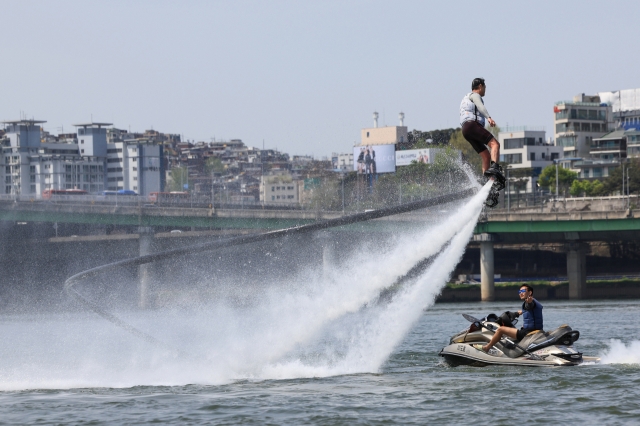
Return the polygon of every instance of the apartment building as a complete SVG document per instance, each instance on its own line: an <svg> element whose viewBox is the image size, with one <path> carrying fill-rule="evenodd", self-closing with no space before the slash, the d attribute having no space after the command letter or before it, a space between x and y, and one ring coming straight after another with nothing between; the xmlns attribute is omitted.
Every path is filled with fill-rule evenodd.
<svg viewBox="0 0 640 426"><path fill-rule="evenodd" d="M544 168L563 156L563 148L545 141L546 134L544 130L529 130L525 127L508 129L499 133L498 137L501 147L501 162L507 163L507 166L511 169L531 169L531 173L526 184L526 191L532 191L536 184L539 175L543 168Z"/></svg>
<svg viewBox="0 0 640 426"><path fill-rule="evenodd" d="M81 189L91 193L99 193L105 190L129 189L145 195L153 191L161 191L164 186L163 153L162 145L154 143L150 144L140 140L131 140L107 144L107 127L112 123L82 123L76 125L77 131L74 138L70 134L60 135L56 138L43 132L41 126L46 120L16 120L2 122L5 126L5 134L2 140L0 158L0 181L5 183L0 186L0 194L27 195L39 198L45 189Z"/></svg>
<svg viewBox="0 0 640 426"><path fill-rule="evenodd" d="M260 201L266 204L291 204L289 205L299 204L300 200L299 193L299 185L298 181L294 180L292 175L287 173L265 176L261 177L260 188Z"/></svg>
<svg viewBox="0 0 640 426"><path fill-rule="evenodd" d="M612 108L610 104L601 101L600 96L587 96L583 94L574 97L572 101L561 101L556 103L554 107L555 145L563 147L564 157L588 157L592 140L600 137L609 132L612 121Z"/></svg>

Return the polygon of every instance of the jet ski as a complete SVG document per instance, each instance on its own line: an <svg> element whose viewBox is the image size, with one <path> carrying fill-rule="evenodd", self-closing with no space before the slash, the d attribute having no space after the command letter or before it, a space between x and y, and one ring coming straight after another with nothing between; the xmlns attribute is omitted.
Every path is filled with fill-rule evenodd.
<svg viewBox="0 0 640 426"><path fill-rule="evenodd" d="M563 325L552 331L546 332L539 330L529 333L519 342L505 335L487 352L482 351L482 346L488 343L500 325L514 327L517 322L517 313L507 311L499 317L492 313L482 319L477 319L469 315L463 314L466 319L471 322L470 326L452 337L448 346L444 347L439 354L451 366L465 365L476 366L500 365L535 366L569 366L578 365L584 362L598 362L600 358L584 356L573 344L579 339L580 333L567 325Z"/></svg>

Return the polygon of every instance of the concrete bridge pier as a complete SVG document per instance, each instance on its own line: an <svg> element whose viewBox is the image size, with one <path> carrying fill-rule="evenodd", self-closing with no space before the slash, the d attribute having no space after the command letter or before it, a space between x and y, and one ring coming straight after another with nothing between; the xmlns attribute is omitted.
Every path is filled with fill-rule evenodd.
<svg viewBox="0 0 640 426"><path fill-rule="evenodd" d="M495 301L494 266L494 236L491 234L484 233L475 235L474 236L474 241L480 241L480 256L481 278L481 301Z"/></svg>
<svg viewBox="0 0 640 426"><path fill-rule="evenodd" d="M152 263L139 265L138 273L139 279L139 307L143 309L147 308L149 304L149 291L151 284ZM142 256L152 254L153 250L154 236L154 232L152 227L144 227L140 226L138 230L139 236L139 255Z"/></svg>
<svg viewBox="0 0 640 426"><path fill-rule="evenodd" d="M569 299L584 299L586 296L586 245L577 241L573 241L566 244L567 266L567 273L569 284Z"/></svg>

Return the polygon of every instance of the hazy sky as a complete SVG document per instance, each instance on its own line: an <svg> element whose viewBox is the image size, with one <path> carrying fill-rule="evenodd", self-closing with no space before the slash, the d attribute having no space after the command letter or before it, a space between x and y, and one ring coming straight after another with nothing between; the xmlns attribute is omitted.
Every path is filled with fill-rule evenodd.
<svg viewBox="0 0 640 426"><path fill-rule="evenodd" d="M399 111L405 112L408 129L428 130L458 126L458 107L473 78L480 75L488 81L485 102L497 124L543 126L552 137L553 103L579 94L640 87L640 61L638 54L640 2L564 1L342 1L231 1L1 1L0 120L18 119L21 112L46 121L45 129L55 133L73 131L72 124L91 120L113 122L116 127L140 131L151 128L197 140L241 138L247 145L279 149L289 153L328 156L332 152L350 152L363 127L372 127L372 111L380 112L380 125L397 125Z"/></svg>

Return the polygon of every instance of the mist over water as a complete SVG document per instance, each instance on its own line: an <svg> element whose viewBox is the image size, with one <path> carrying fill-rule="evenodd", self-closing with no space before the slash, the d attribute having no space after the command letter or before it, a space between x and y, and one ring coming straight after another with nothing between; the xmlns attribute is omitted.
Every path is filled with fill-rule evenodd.
<svg viewBox="0 0 640 426"><path fill-rule="evenodd" d="M168 308L149 311L116 311L122 319L166 343L168 348L154 347L88 312L24 316L18 315L4 319L4 339L13 343L0 349L0 390L94 387L129 387L139 385L221 384L244 379L258 380L326 376L377 371L427 306L431 305L462 255L489 190L487 185L476 196L457 205L453 214L446 215L441 222L410 235L400 235L390 243L375 249L363 247L327 270L307 269L285 281L265 282L256 293L237 304L238 287L232 282L218 283L213 301L194 301L189 308ZM387 303L377 303L380 292L392 285L419 262L431 256L437 256L429 268L418 276L403 283L401 289ZM181 351L180 356L171 347Z"/></svg>

